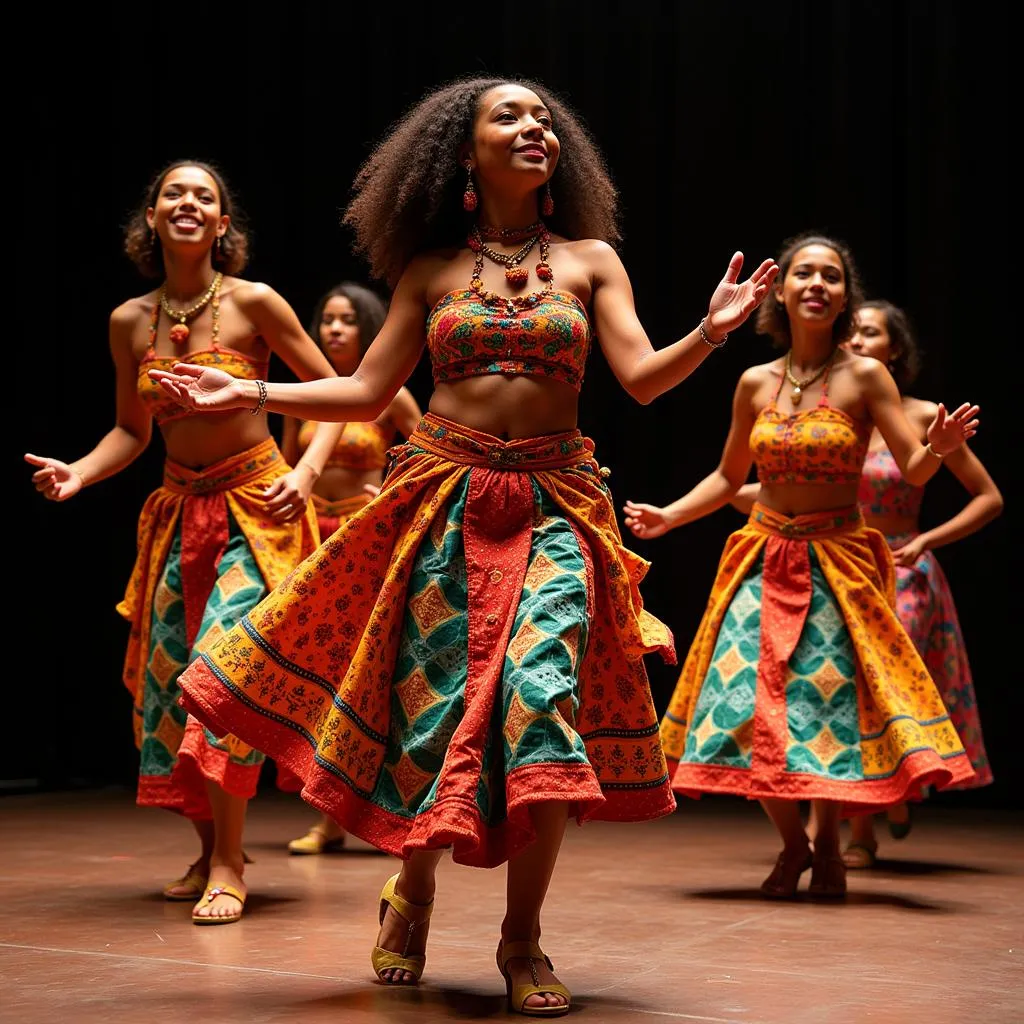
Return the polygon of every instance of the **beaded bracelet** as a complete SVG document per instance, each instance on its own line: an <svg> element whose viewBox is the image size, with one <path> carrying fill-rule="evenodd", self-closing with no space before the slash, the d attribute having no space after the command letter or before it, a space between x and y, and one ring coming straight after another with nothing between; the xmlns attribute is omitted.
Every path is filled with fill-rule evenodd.
<svg viewBox="0 0 1024 1024"><path fill-rule="evenodd" d="M706 333L704 327L704 318L698 323L698 329L703 342L711 348L716 349L725 345L729 335L727 334L722 337L720 341L716 342L712 341Z"/></svg>
<svg viewBox="0 0 1024 1024"><path fill-rule="evenodd" d="M256 382L258 390L259 396L257 405L250 411L254 415L258 415L262 412L267 400L268 393L266 384L262 379L257 379Z"/></svg>

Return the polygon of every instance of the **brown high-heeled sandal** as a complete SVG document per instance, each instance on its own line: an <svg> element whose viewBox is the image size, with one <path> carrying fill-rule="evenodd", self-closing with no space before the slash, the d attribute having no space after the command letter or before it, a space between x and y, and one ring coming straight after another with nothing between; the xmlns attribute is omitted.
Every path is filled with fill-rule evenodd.
<svg viewBox="0 0 1024 1024"><path fill-rule="evenodd" d="M813 896L829 898L844 898L847 892L846 865L842 857L838 854L830 854L822 857L814 856L812 863L812 874L809 891Z"/></svg>
<svg viewBox="0 0 1024 1024"><path fill-rule="evenodd" d="M783 850L778 857L772 871L760 886L762 895L772 899L794 899L801 876L812 864L812 855L809 848L802 859Z"/></svg>

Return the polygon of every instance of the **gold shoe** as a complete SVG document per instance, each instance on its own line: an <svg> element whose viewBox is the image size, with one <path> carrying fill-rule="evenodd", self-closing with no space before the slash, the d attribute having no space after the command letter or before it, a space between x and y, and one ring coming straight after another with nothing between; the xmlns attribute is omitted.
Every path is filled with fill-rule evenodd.
<svg viewBox="0 0 1024 1024"><path fill-rule="evenodd" d="M843 852L842 858L846 868L854 870L869 869L875 866L878 846L877 842L870 843L853 841L849 843Z"/></svg>
<svg viewBox="0 0 1024 1024"><path fill-rule="evenodd" d="M379 979L387 984L396 984L381 976L383 971L391 969L403 970L412 974L418 983L425 966L425 954L406 956L413 935L416 928L427 924L432 913L433 901L426 905L412 904L396 893L396 883L400 876L396 874L385 883L380 895L379 922L383 925L388 905L406 921L408 929L402 953L400 954L375 946L371 954L371 964Z"/></svg>
<svg viewBox="0 0 1024 1024"><path fill-rule="evenodd" d="M312 826L303 837L288 842L288 850L291 855L316 855L332 852L339 852L343 849L346 838L345 834L332 838L327 838L320 824Z"/></svg>
<svg viewBox="0 0 1024 1024"><path fill-rule="evenodd" d="M567 1014L571 1007L571 992L561 983L540 984L534 960L542 960L552 972L554 967L537 943L524 941L499 943L496 957L499 970L505 978L509 1010L526 1016L543 1017L555 1017ZM508 961L515 958L528 958L533 984L521 984L513 988L511 973L506 969ZM526 1006L528 996L545 993L562 996L566 1000L565 1004L546 1006Z"/></svg>
<svg viewBox="0 0 1024 1024"><path fill-rule="evenodd" d="M198 907L193 910L192 921L194 925L219 925L233 923L241 919L247 894L232 885L218 885L206 889L202 895L202 899L209 904L218 896L224 894L232 897L239 901L241 905L240 909L233 914L212 916L195 914Z"/></svg>

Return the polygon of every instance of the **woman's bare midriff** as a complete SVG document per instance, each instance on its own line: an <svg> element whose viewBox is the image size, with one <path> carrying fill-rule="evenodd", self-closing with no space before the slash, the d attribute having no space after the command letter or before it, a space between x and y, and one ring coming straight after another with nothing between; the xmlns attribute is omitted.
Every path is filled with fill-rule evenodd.
<svg viewBox="0 0 1024 1024"><path fill-rule="evenodd" d="M378 487L382 484L383 471L381 469L359 470L346 469L338 466L329 466L324 469L315 486L315 493L328 501L339 501L357 495L365 494L364 486L368 484Z"/></svg>
<svg viewBox="0 0 1024 1024"><path fill-rule="evenodd" d="M865 516L867 525L887 535L892 535L916 532L920 530L919 521L916 517L900 516Z"/></svg>
<svg viewBox="0 0 1024 1024"><path fill-rule="evenodd" d="M168 458L177 463L192 469L202 469L256 446L271 436L266 416L254 416L246 410L231 410L224 412L192 415L164 424L161 430Z"/></svg>
<svg viewBox="0 0 1024 1024"><path fill-rule="evenodd" d="M854 483L848 484L792 484L780 485L776 484L762 485L757 500L762 504L781 514L789 516L803 515L846 508L857 504L858 485Z"/></svg>
<svg viewBox="0 0 1024 1024"><path fill-rule="evenodd" d="M569 385L552 380L523 375L490 374L437 385L428 407L432 413L476 430L505 440L527 438L574 430L577 424L578 393Z"/></svg>

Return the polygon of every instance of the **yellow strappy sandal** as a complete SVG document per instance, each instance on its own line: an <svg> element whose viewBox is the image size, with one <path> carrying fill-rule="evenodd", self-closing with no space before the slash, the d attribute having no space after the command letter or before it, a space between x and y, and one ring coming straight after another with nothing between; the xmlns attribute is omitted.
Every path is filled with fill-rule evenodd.
<svg viewBox="0 0 1024 1024"><path fill-rule="evenodd" d="M557 1017L567 1014L570 1010L572 997L570 991L561 983L540 984L534 961L541 960L553 971L553 965L538 943L522 941L499 944L497 952L497 963L500 971L505 978L509 1009L521 1015L539 1017ZM513 989L511 975L506 969L508 961L515 958L529 958L533 984L522 984ZM562 996L566 1000L566 1004L550 1006L526 1006L528 996L546 993Z"/></svg>
<svg viewBox="0 0 1024 1024"><path fill-rule="evenodd" d="M202 898L208 883L208 876L196 870L198 861L193 863L182 877L167 883L162 890L163 897L168 901L177 902L196 902ZM254 863L247 853L243 850L243 861L246 865ZM186 892L172 892L178 888L188 888Z"/></svg>
<svg viewBox="0 0 1024 1024"><path fill-rule="evenodd" d="M384 970L397 969L412 973L418 983L425 966L425 954L407 956L407 951L416 928L424 925L429 921L433 906L433 899L428 905L417 905L406 900L396 892L396 883L400 876L396 874L385 883L380 895L379 922L382 926L389 905L409 924L404 947L401 954L375 946L371 954L371 963L378 978L386 984L394 984L381 976Z"/></svg>
<svg viewBox="0 0 1024 1024"><path fill-rule="evenodd" d="M322 825L316 824L303 836L289 842L287 847L290 854L295 855L318 855L326 853L340 852L344 849L346 836L344 833L340 836L329 838L326 835Z"/></svg>
<svg viewBox="0 0 1024 1024"><path fill-rule="evenodd" d="M196 925L218 925L234 923L241 919L247 895L234 886L225 884L209 887L203 893L202 899L192 913L192 923ZM197 915L195 911L203 902L210 903L221 894L230 896L239 901L241 905L240 909L233 914L213 916L207 915Z"/></svg>

